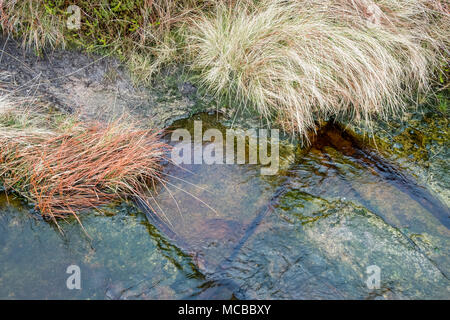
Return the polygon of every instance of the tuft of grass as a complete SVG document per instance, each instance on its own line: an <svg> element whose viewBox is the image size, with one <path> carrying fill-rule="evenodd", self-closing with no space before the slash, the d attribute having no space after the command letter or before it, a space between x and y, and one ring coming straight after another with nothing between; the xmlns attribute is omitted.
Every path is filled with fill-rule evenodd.
<svg viewBox="0 0 450 320"><path fill-rule="evenodd" d="M150 207L149 198L156 182L161 181L161 161L165 159L168 146L159 140L157 131L138 129L129 124L125 125L118 120L110 124L92 123L85 125L74 123L59 130L48 130L18 129L7 127L0 128L0 177L6 189L20 194L36 205L42 215L53 220L57 225L57 219L72 215L79 221L77 213L83 210L108 204L117 200L138 199Z"/></svg>
<svg viewBox="0 0 450 320"><path fill-rule="evenodd" d="M233 6L218 5L217 11L201 13L192 20L186 41L192 62L192 68L199 72L201 84L217 95L231 95L244 104L251 104L266 118L276 117L285 130L301 133L305 138L308 131L315 129L315 120L329 117L347 116L356 121L367 119L374 114L383 116L402 109L405 97L412 97L415 93L429 90L433 71L448 54L449 14L439 1L416 0L338 0L309 0L283 1L271 0L252 3L238 2Z"/></svg>

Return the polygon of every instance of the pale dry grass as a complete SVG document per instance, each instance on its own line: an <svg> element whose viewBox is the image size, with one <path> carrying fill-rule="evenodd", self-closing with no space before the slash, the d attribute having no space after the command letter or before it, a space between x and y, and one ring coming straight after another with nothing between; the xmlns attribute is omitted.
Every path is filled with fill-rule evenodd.
<svg viewBox="0 0 450 320"><path fill-rule="evenodd" d="M216 11L209 13L202 13L192 20L187 41L193 69L200 71L202 84L209 90L219 95L231 94L244 104L251 104L264 116L268 118L275 116L285 129L305 135L308 131L315 128L315 120L332 116L349 116L354 120L367 119L374 114L383 116L402 109L404 98L429 89L431 74L448 52L449 17L444 8L438 1L412 0L385 0L379 1L359 0L319 1L311 0L279 1L260 1L256 6L240 1L233 7L219 5Z"/></svg>

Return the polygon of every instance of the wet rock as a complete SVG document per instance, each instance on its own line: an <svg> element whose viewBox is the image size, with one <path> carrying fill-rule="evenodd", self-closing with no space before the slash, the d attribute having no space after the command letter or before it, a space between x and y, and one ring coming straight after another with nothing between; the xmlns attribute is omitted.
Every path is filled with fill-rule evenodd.
<svg viewBox="0 0 450 320"><path fill-rule="evenodd" d="M117 283L115 284L111 284L107 289L105 295L106 298L112 300L116 300L120 299L123 293L126 289L122 283Z"/></svg>
<svg viewBox="0 0 450 320"><path fill-rule="evenodd" d="M174 243L187 252L193 257L193 261L204 274L214 274L216 269L232 254L233 248L239 244L253 220L263 209L281 180L285 178L282 173L294 159L294 144L282 139L280 149L280 167L278 175L270 176L261 175L261 165L213 164L184 164L180 166L170 166L166 168L168 175L168 183L167 188L163 188L156 197L159 205L161 215L164 213L170 222L170 226L177 235ZM219 129L225 140L226 136L226 130L230 128L226 117L201 113L188 119L176 122L171 129L183 128L188 130L193 138L194 130L194 120L201 121L203 132L211 128ZM240 129L245 129L238 123L233 128ZM203 147L208 146L209 142L204 142Z"/></svg>
<svg viewBox="0 0 450 320"><path fill-rule="evenodd" d="M280 299L370 299L378 298L394 299L447 299L450 282L434 264L403 234L366 209L347 202L336 201L330 202L316 198L316 206L310 210L304 210L304 219L299 219L299 213L292 215L295 206L291 205L291 209L277 209L277 213L291 216L293 223L289 223L275 216L270 216L271 222L270 229L258 235L243 249L229 269L224 272L225 276L234 279L241 287L237 298ZM377 265L381 269L380 288L370 289L366 283L368 278L367 267ZM282 197L279 202L282 208L286 199ZM307 217L317 217L312 220Z"/></svg>
<svg viewBox="0 0 450 320"><path fill-rule="evenodd" d="M167 299L173 299L187 297L198 291L197 287L203 283L201 276L192 266L191 259L163 239L153 227L148 224L143 216L137 215L132 207L125 206L114 208L114 214L106 216L87 212L81 217L83 225L92 239L88 239L76 221L59 222L65 234L61 235L51 223L34 219L23 206L10 196L10 204L0 194L0 298L37 299L156 299L164 292ZM79 265L81 272L81 290L67 290L66 281L69 276L65 269L72 264Z"/></svg>
<svg viewBox="0 0 450 320"><path fill-rule="evenodd" d="M407 108L400 118L393 117L387 122L379 120L373 120L362 128L350 127L355 138L377 149L382 156L396 164L401 169L417 178L420 184L425 187L445 204L450 207L450 167L448 160L450 156L450 135L448 115L442 113L432 106L421 106L416 109Z"/></svg>
<svg viewBox="0 0 450 320"><path fill-rule="evenodd" d="M340 199L354 203L367 209L381 218L388 224L398 229L414 243L448 276L450 265L448 242L450 238L450 232L448 228L448 208L422 186L418 184L415 177L402 170L388 159L381 157L378 151L362 148L343 132L333 127L329 127L317 137L313 146L290 171L291 178L285 196L285 203L292 206L291 212L306 222L318 218L313 216L306 216L302 213L317 207L317 202L321 199L331 200ZM317 213L320 218L320 209Z"/></svg>

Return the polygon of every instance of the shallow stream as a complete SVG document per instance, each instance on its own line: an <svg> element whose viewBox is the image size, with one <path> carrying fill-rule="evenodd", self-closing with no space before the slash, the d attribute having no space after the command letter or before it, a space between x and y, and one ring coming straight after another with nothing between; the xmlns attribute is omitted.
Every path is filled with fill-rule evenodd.
<svg viewBox="0 0 450 320"><path fill-rule="evenodd" d="M308 149L287 144L280 149L283 165L276 176L262 176L258 165L198 165L166 166L167 188L161 188L155 197L160 214L165 214L171 225L152 221L152 215L126 203L83 214L82 221L89 238L75 221L62 222L63 236L52 224L42 220L32 207L11 195L1 194L0 202L0 298L5 299L149 299L206 298L237 299L259 298L321 299L426 298L448 299L450 295L449 212L447 205L418 183L416 178L382 157L378 151L362 144L337 125L329 124L321 128ZM200 119L209 126L225 130L225 126L214 116L196 115L190 119L177 122L174 127L192 129L193 120ZM81 290L69 290L66 285L68 265L79 265L81 272ZM380 286L374 288L367 284L371 266L379 267Z"/></svg>

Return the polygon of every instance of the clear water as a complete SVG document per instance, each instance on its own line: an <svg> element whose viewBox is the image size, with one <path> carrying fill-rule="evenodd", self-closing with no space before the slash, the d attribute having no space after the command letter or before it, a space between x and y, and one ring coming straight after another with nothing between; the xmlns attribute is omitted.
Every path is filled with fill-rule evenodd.
<svg viewBox="0 0 450 320"><path fill-rule="evenodd" d="M448 208L417 184L414 179L397 170L374 152L357 145L352 139L336 127L326 126L319 134L310 148L298 151L287 170L281 170L277 176L260 176L260 167L247 165L196 165L167 167L167 189L161 188L156 196L160 211L169 218L171 226L152 225L144 214L129 203L84 214L81 220L91 240L83 232L75 221L62 222L64 236L51 224L40 219L31 208L10 196L2 195L0 199L0 298L50 299L59 298L119 299L236 298L295 298L365 299L378 298L429 298L448 299L450 286ZM81 290L69 290L66 286L66 268L73 263L81 267ZM367 266L378 265L381 271L381 286L371 290L367 285ZM214 127L221 126L214 117L200 116ZM179 122L177 126L192 129L192 119Z"/></svg>

